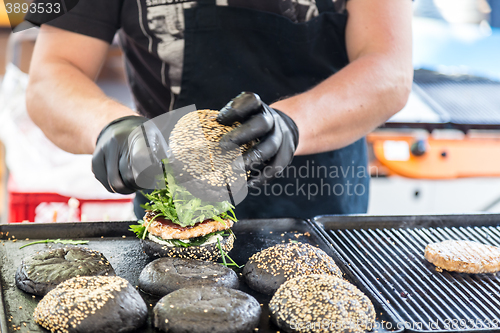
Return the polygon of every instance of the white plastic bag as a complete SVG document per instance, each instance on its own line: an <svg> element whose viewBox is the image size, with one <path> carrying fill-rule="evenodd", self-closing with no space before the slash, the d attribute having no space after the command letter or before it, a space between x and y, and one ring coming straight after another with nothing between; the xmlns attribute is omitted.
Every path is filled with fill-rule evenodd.
<svg viewBox="0 0 500 333"><path fill-rule="evenodd" d="M9 63L0 90L0 140L6 145L6 162L17 192L32 192L55 193L70 197L75 197L81 199L123 199L125 196L108 192L95 178L91 170L91 155L77 155L68 153L55 146L32 121L29 117L26 110L25 93L28 81L28 75L19 70L15 65Z"/></svg>

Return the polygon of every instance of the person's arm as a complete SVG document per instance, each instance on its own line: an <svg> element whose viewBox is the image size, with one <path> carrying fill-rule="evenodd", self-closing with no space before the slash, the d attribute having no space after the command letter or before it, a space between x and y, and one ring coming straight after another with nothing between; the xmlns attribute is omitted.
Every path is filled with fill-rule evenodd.
<svg viewBox="0 0 500 333"><path fill-rule="evenodd" d="M62 149L72 153L85 154L92 154L95 148L98 135L105 126L115 119L130 115L137 115L134 111L107 97L94 82L107 55L109 44L103 40L67 31L46 25L42 25L39 33L30 67L30 78L26 97L28 113L32 119L42 130L49 139Z"/></svg>
<svg viewBox="0 0 500 333"><path fill-rule="evenodd" d="M277 102L270 106L285 113L295 121L299 130L299 144L295 154L300 155L323 152L345 147L367 134L403 108L407 101L411 88L413 73L411 54L412 50L411 21L412 15L411 0L347 0L348 18L346 32L346 43L350 63L340 71L309 91Z"/></svg>

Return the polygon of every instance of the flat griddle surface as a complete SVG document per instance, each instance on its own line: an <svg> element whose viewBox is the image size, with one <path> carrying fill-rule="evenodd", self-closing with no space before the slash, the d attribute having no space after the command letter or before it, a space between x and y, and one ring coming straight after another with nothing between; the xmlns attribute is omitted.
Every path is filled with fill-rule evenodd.
<svg viewBox="0 0 500 333"><path fill-rule="evenodd" d="M36 244L19 250L20 246L29 242L44 239L57 239L90 240L89 244L81 246L100 251L106 256L118 275L128 280L132 285L137 286L138 277L145 265L151 261L142 251L139 241L128 229L133 222L98 222L96 223L18 224L0 226L2 242L0 246L0 277L3 308L0 312L0 321L2 332L48 332L33 322L32 314L40 298L36 298L16 288L14 278L15 272L24 257L32 256L35 252L63 247L59 244ZM236 236L235 247L229 254L238 264L243 265L252 254L276 244L294 240L318 246L337 261L336 253L321 234L310 222L292 219L274 219L272 220L241 220L232 228ZM258 332L276 332L280 330L269 320L268 303L272 297L250 290L240 278L240 289L254 296L264 306ZM152 309L159 299L141 292L150 310L148 322L140 332L158 332L152 325ZM374 304L377 311L379 327L382 321L390 320L383 308ZM17 241L6 240L14 235ZM340 267L345 272L347 267Z"/></svg>
<svg viewBox="0 0 500 333"><path fill-rule="evenodd" d="M464 274L446 271L438 272L435 266L424 259L424 249L427 244L447 240L469 240L500 247L500 214L478 214L473 215L411 216L322 216L314 218L320 232L324 232L342 260L349 264L348 278L364 286L372 297L385 308L392 318L391 322L400 327L405 327L407 332L500 332L500 274Z"/></svg>

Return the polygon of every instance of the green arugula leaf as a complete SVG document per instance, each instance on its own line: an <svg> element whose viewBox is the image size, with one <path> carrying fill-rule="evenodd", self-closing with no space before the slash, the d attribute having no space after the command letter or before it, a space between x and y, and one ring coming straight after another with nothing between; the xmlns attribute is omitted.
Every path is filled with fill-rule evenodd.
<svg viewBox="0 0 500 333"><path fill-rule="evenodd" d="M223 235L224 232L222 231L218 231L206 235L190 239L190 246L199 246L205 243L211 236L218 235Z"/></svg>
<svg viewBox="0 0 500 333"><path fill-rule="evenodd" d="M183 187L175 183L174 177L167 173L166 177L167 189L156 190L149 194L144 192L143 195L150 201L141 207L147 210L152 211L159 217L163 217L183 227L192 226L207 219L214 219L218 221L225 219L229 219L236 222L237 220L233 211L234 207L230 202L226 201L214 203L205 202L200 199L195 197Z"/></svg>
<svg viewBox="0 0 500 333"><path fill-rule="evenodd" d="M238 265L223 249L219 239L217 239L217 247L218 247L221 254L222 261L223 261L222 265L227 266L225 267L235 266L240 269L244 267L244 265ZM227 263L226 258L230 260L231 263Z"/></svg>
<svg viewBox="0 0 500 333"><path fill-rule="evenodd" d="M166 241L168 243L169 243L175 247L188 247L191 245L188 243L186 243L181 240L176 239L173 239L169 240L163 240Z"/></svg>
<svg viewBox="0 0 500 333"><path fill-rule="evenodd" d="M227 219L237 222L236 216L233 211L234 207L231 203L227 201L212 203L205 202L200 199L195 197L182 186L176 184L174 177L169 173L165 173L166 188L142 194L150 201L140 207L154 213L154 218L149 221L148 225L145 225L144 221L138 221L138 225L131 225L129 230L134 232L139 239L145 239L148 233L147 229L154 220L161 217L183 227L191 226L209 219L213 219L225 224ZM204 243L214 234L223 234L225 231L220 231L199 237L190 239L189 244L181 240L170 239L165 241L176 247L181 247L198 246ZM228 231L232 234L232 230Z"/></svg>
<svg viewBox="0 0 500 333"><path fill-rule="evenodd" d="M181 240L176 239L172 239L166 240L158 236L153 236L155 237L174 246L175 247L184 247L199 246L205 243L208 239L214 235L219 235L226 236L223 231L218 231L202 236L189 239L189 243Z"/></svg>
<svg viewBox="0 0 500 333"><path fill-rule="evenodd" d="M87 244L90 242L86 240L73 240L51 239L47 239L45 240L35 241L24 245L19 248L20 249L21 249L28 246L36 244L51 243L55 243L75 245L80 245Z"/></svg>
<svg viewBox="0 0 500 333"><path fill-rule="evenodd" d="M128 230L134 232L138 238L143 239L143 235L144 237L146 233L146 228L143 224L143 221L139 219L138 224L134 225L129 225L130 229Z"/></svg>

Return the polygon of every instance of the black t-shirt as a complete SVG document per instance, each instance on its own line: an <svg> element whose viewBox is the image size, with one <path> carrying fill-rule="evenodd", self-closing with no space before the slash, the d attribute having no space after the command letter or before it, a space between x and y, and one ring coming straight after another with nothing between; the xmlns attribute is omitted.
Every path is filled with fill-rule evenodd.
<svg viewBox="0 0 500 333"><path fill-rule="evenodd" d="M151 118L172 109L176 96L180 93L184 50L184 9L196 6L198 2L190 0L81 0L73 9L64 15L49 22L49 25L103 40L111 43L117 31L119 31L120 42L125 55L126 70L130 85L135 98L138 111L143 115ZM233 6L265 11L284 16L297 23L304 22L318 15L318 10L314 0L216 0L217 6ZM38 25L43 22L43 16L27 13L26 20ZM339 12L344 10L346 0L332 0Z"/></svg>

